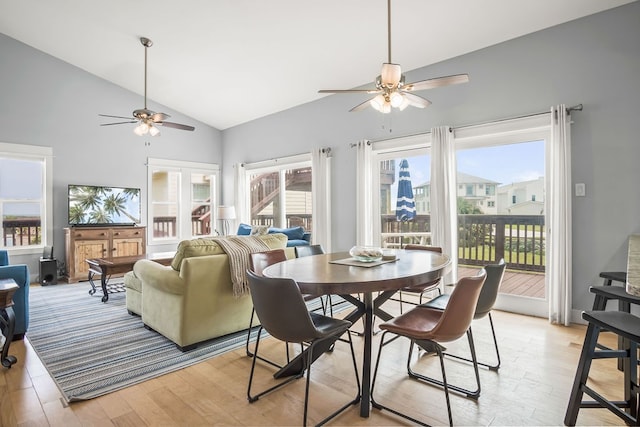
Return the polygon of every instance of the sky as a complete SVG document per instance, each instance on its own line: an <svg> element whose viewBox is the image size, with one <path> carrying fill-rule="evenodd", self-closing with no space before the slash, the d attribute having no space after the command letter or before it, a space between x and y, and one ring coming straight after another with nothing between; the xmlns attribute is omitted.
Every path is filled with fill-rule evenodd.
<svg viewBox="0 0 640 427"><path fill-rule="evenodd" d="M523 143L470 149L457 151L456 155L458 171L497 182L501 185L531 180L544 176L545 166L544 141L532 141ZM413 187L430 181L430 156L411 157L407 158ZM396 180L392 186L393 202L395 206L395 195L397 191L397 175L401 158L396 160Z"/></svg>

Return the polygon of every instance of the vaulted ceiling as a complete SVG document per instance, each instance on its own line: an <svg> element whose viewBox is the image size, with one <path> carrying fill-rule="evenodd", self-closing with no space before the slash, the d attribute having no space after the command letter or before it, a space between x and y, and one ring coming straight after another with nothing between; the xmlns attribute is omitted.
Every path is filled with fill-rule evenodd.
<svg viewBox="0 0 640 427"><path fill-rule="evenodd" d="M381 64L387 61L387 0L199 0L171 1L163 0L109 1L65 0L0 0L0 32L140 95L144 94L144 50L138 38L145 35L155 43L148 51L148 97L155 101L221 130L320 98L319 89L343 89L371 84L380 71ZM408 71L448 59L536 31L634 1L629 0L392 0L392 60ZM143 105L122 105L122 112L128 112ZM354 105L367 98L361 95L353 95Z"/></svg>

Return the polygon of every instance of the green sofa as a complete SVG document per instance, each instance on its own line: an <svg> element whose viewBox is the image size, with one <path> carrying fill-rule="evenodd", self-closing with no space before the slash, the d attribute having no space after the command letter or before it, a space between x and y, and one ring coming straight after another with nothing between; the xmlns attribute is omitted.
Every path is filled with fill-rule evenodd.
<svg viewBox="0 0 640 427"><path fill-rule="evenodd" d="M214 240L205 238L180 242L171 266L164 266L151 260L140 260L135 263L132 274L126 280L140 279L141 296L131 293L132 301L141 300L141 306L129 305L130 289L127 289L127 308L131 312L140 314L145 326L156 331L171 340L183 351L191 350L201 342L248 328L252 308L251 295L234 296L228 256ZM296 257L292 248L286 248L287 238L284 234L269 234L258 237L272 249L286 249L288 257Z"/></svg>

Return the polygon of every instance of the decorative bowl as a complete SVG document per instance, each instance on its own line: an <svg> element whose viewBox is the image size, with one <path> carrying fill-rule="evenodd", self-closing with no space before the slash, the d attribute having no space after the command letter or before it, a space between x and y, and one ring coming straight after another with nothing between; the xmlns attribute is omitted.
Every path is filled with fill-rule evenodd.
<svg viewBox="0 0 640 427"><path fill-rule="evenodd" d="M382 249L378 247L362 246L353 246L349 252L350 255L356 260L362 262L370 262L381 261L383 254Z"/></svg>

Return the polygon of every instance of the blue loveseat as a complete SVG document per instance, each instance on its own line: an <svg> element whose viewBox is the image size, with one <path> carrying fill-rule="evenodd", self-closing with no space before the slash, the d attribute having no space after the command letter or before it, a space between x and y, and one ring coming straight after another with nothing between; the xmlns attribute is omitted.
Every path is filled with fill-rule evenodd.
<svg viewBox="0 0 640 427"><path fill-rule="evenodd" d="M286 247L304 246L310 245L311 237L311 232L306 232L302 226L296 226L298 227L282 228L268 227L268 234L279 233L285 234L288 239ZM238 228L237 235L251 235L252 229L251 225L241 223Z"/></svg>
<svg viewBox="0 0 640 427"><path fill-rule="evenodd" d="M4 250L0 250L0 279L13 279L19 287L13 296L15 319L14 340L23 338L28 328L29 320L29 285L30 279L28 266L24 264L9 265L8 251Z"/></svg>

